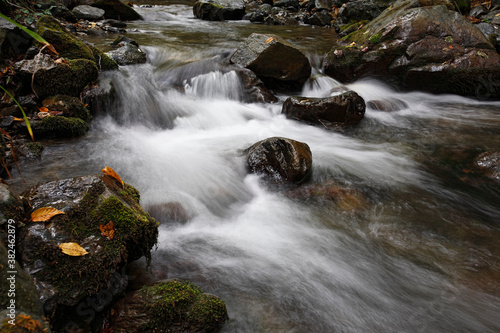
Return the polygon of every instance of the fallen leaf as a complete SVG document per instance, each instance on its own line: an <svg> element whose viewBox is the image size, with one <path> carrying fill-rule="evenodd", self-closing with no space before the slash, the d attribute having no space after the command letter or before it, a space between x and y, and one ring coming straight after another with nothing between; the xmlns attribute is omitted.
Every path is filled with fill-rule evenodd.
<svg viewBox="0 0 500 333"><path fill-rule="evenodd" d="M39 110L41 112L49 112L49 110L45 107L40 107Z"/></svg>
<svg viewBox="0 0 500 333"><path fill-rule="evenodd" d="M20 118L14 117L14 121L24 121L24 119Z"/></svg>
<svg viewBox="0 0 500 333"><path fill-rule="evenodd" d="M50 113L48 112L39 112L38 114L37 112L37 117L40 119L42 119L50 116Z"/></svg>
<svg viewBox="0 0 500 333"><path fill-rule="evenodd" d="M38 209L31 213L31 218L33 222L44 222L50 220L53 216L61 214L65 214L64 212L52 207L43 207Z"/></svg>
<svg viewBox="0 0 500 333"><path fill-rule="evenodd" d="M115 233L114 224L111 220L108 224L104 225L101 224L100 227L101 235L108 238L110 240L112 240L114 236Z"/></svg>
<svg viewBox="0 0 500 333"><path fill-rule="evenodd" d="M102 168L102 172L107 175L114 178L120 182L124 189L124 183L119 175L111 168L106 166L103 170Z"/></svg>
<svg viewBox="0 0 500 333"><path fill-rule="evenodd" d="M72 256L83 256L87 254L88 254L88 252L78 244L73 242L68 242L70 243L63 243L59 244L59 248L61 249L63 253Z"/></svg>
<svg viewBox="0 0 500 333"><path fill-rule="evenodd" d="M454 49L452 45L448 45L449 50L450 49Z"/></svg>
<svg viewBox="0 0 500 333"><path fill-rule="evenodd" d="M268 44L274 40L274 38L273 37L269 37L266 41L266 44Z"/></svg>
<svg viewBox="0 0 500 333"><path fill-rule="evenodd" d="M49 114L52 116L59 116L63 115L63 112L61 111L49 111Z"/></svg>

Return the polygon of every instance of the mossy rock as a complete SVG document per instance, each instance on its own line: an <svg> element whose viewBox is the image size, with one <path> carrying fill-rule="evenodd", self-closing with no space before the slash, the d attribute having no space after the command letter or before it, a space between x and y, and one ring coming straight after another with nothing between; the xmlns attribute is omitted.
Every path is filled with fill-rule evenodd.
<svg viewBox="0 0 500 333"><path fill-rule="evenodd" d="M7 244L8 220L12 219L18 224L22 224L26 222L26 215L24 211L23 204L20 198L11 190L9 185L0 182L0 225L1 229L0 234L0 240Z"/></svg>
<svg viewBox="0 0 500 333"><path fill-rule="evenodd" d="M112 59L107 55L103 52L94 46L89 44L86 45L91 49L94 57L94 60L97 66L101 71L114 70L118 69L119 66L117 62Z"/></svg>
<svg viewBox="0 0 500 333"><path fill-rule="evenodd" d="M94 61L83 59L79 59L75 60L67 60L68 64L60 64L57 66L48 70L41 69L35 74L34 85L34 89L40 97L62 94L72 96L78 96L85 86L97 80L98 76L98 70Z"/></svg>
<svg viewBox="0 0 500 333"><path fill-rule="evenodd" d="M4 318L2 322L0 322L0 331L3 333L50 333L51 331L49 326L40 316L32 315L19 311L16 316L13 322L7 317L3 315L5 311L1 311L0 314Z"/></svg>
<svg viewBox="0 0 500 333"><path fill-rule="evenodd" d="M84 42L73 35L54 18L51 16L43 16L38 21L36 25L36 32L47 41L52 44L58 53L63 57L67 59L85 59L94 60L94 55L92 51Z"/></svg>
<svg viewBox="0 0 500 333"><path fill-rule="evenodd" d="M42 207L54 207L66 213L55 216L47 223L28 223L21 231L19 249L23 259L23 266L36 280L44 305L45 313L52 318L52 324L56 327L70 316L77 318L76 312L79 305L85 305L85 299L107 292L108 302L101 307L111 304L112 300L124 291L127 278L123 269L126 264L143 256L150 260L151 256L150 251L157 241L158 231L158 223L139 206L139 192L129 184L122 183L107 175L94 175L50 182L37 186L24 194L35 210ZM70 256L63 253L57 245L75 241L89 253L83 256ZM113 235L102 232L104 226L115 231Z"/></svg>
<svg viewBox="0 0 500 333"><path fill-rule="evenodd" d="M82 101L78 98L70 96L62 95L58 95L47 98L43 101L41 105L51 111L58 111L63 112L62 116L68 117L72 117L79 118L85 121L85 122L89 122L91 118L89 112L86 108Z"/></svg>
<svg viewBox="0 0 500 333"><path fill-rule="evenodd" d="M151 286L146 286L122 299L115 305L109 318L110 326L114 332L170 332L174 333L187 332L195 333L208 332L217 332L228 319L227 309L223 301L214 295L204 293L195 285L187 281L179 280L167 280Z"/></svg>
<svg viewBox="0 0 500 333"><path fill-rule="evenodd" d="M38 138L65 138L78 137L82 136L87 133L90 128L88 122L85 121L79 118L72 117L56 116L50 116L37 121L33 121L31 125L35 136Z"/></svg>

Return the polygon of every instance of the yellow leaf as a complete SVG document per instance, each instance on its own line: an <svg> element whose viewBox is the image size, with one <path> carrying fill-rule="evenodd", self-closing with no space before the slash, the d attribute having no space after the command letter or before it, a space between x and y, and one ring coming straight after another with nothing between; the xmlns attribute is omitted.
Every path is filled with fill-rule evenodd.
<svg viewBox="0 0 500 333"><path fill-rule="evenodd" d="M115 233L114 224L111 220L108 224L104 225L100 225L100 229L101 233L102 236L106 237L111 240L113 239Z"/></svg>
<svg viewBox="0 0 500 333"><path fill-rule="evenodd" d="M274 40L274 38L273 37L269 37L266 41L266 44L268 44Z"/></svg>
<svg viewBox="0 0 500 333"><path fill-rule="evenodd" d="M70 243L63 243L59 244L59 248L61 249L63 253L72 256L82 256L88 254L88 252L78 244L73 242L68 242Z"/></svg>
<svg viewBox="0 0 500 333"><path fill-rule="evenodd" d="M124 183L119 175L111 168L106 166L105 168L101 170L103 173L109 176L114 178L119 181L122 185L124 188Z"/></svg>
<svg viewBox="0 0 500 333"><path fill-rule="evenodd" d="M24 121L24 119L20 118L14 117L14 121Z"/></svg>
<svg viewBox="0 0 500 333"><path fill-rule="evenodd" d="M31 214L31 218L33 222L44 222L50 220L53 216L61 214L65 214L64 212L52 207L43 207L36 210Z"/></svg>

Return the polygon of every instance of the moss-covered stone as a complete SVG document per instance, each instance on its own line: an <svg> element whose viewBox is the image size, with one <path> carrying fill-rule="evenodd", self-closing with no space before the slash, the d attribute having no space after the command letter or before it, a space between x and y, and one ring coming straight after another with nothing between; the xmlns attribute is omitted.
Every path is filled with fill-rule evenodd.
<svg viewBox="0 0 500 333"><path fill-rule="evenodd" d="M43 320L43 319L37 316L34 316L21 312L16 315L14 322L13 320L14 326L8 317L2 316L3 320L0 325L0 331L3 333L50 333L51 331L48 325Z"/></svg>
<svg viewBox="0 0 500 333"><path fill-rule="evenodd" d="M35 135L40 138L59 138L78 137L84 135L89 129L89 124L85 121L79 118L72 117L56 116L52 116L41 119L41 121L33 122L32 124L32 128Z"/></svg>
<svg viewBox="0 0 500 333"><path fill-rule="evenodd" d="M37 223L29 223L22 231L20 248L23 258L23 265L36 279L40 291L48 296L43 299L46 312L57 322L67 319L66 316L74 315L79 302L106 289L109 300L103 306L110 305L112 298L123 292L126 283L112 289L110 283L117 274L121 278L121 269L129 262L144 256L150 261L150 252L157 240L158 232L158 223L142 210L138 202L137 190L127 184L122 184L109 176L94 175L52 182L37 186L25 194L35 209L48 206L63 210L66 214L56 216L51 219L49 224ZM69 256L61 252L58 245L64 242L76 242L88 251L88 255L77 257ZM111 236L102 233L101 228L106 225L115 231ZM34 269L35 266L43 269Z"/></svg>
<svg viewBox="0 0 500 333"><path fill-rule="evenodd" d="M94 46L92 45L87 45L91 50L93 54L97 67L102 71L111 70L115 70L119 67L117 62L112 59L107 55L103 52Z"/></svg>
<svg viewBox="0 0 500 333"><path fill-rule="evenodd" d="M51 111L59 111L63 113L62 115L66 117L72 117L79 118L85 121L85 122L89 122L91 118L90 114L83 103L80 99L75 97L63 95L55 95L57 96L52 96L46 99L42 102L43 107L45 107Z"/></svg>
<svg viewBox="0 0 500 333"><path fill-rule="evenodd" d="M46 40L53 45L57 52L63 57L67 59L83 59L94 60L94 55L92 51L84 42L73 35L52 16L43 16L38 21L36 25L36 32Z"/></svg>
<svg viewBox="0 0 500 333"><path fill-rule="evenodd" d="M167 280L151 286L146 286L138 291L128 295L117 303L110 318L110 326L114 331L141 332L168 332L175 333L186 332L197 333L218 331L228 318L227 310L223 301L216 296L204 293L195 285L187 281L177 280Z"/></svg>

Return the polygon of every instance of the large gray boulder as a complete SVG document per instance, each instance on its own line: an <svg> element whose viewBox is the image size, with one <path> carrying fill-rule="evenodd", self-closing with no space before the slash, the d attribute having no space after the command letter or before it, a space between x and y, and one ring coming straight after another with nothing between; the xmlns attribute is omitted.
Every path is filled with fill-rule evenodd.
<svg viewBox="0 0 500 333"><path fill-rule="evenodd" d="M145 53L138 47L130 43L126 42L120 42L117 49L106 53L111 59L115 61L120 65L128 65L145 63L147 61L147 57Z"/></svg>
<svg viewBox="0 0 500 333"><path fill-rule="evenodd" d="M284 83L297 84L303 84L310 77L311 71L311 67L307 57L298 49L277 35L252 33L239 47L231 57L230 61L235 64L245 67L251 70L260 78L265 82L270 79Z"/></svg>
<svg viewBox="0 0 500 333"><path fill-rule="evenodd" d="M289 97L283 105L282 112L289 118L305 122L311 124L323 126L329 129L334 128L340 125L346 125L356 123L363 119L366 107L363 98L353 91L349 91L336 96L323 98L295 97Z"/></svg>
<svg viewBox="0 0 500 333"><path fill-rule="evenodd" d="M278 137L272 137L256 143L245 150L247 157L247 167L253 173L262 174L269 180L274 183L296 183L305 180L310 174L312 163L312 155L309 146L305 143L286 138Z"/></svg>
<svg viewBox="0 0 500 333"><path fill-rule="evenodd" d="M241 20L245 14L245 5L244 1L240 0L203 0L195 3L193 7L193 13L197 18L205 20L213 21L236 20Z"/></svg>
<svg viewBox="0 0 500 333"><path fill-rule="evenodd" d="M325 58L325 73L343 82L349 82L367 76L374 76L405 89L420 90L436 93L450 93L475 96L481 98L500 96L500 57L483 33L457 12L450 9L439 0L399 0L375 19L361 28L345 37L341 42L334 46Z"/></svg>
<svg viewBox="0 0 500 333"><path fill-rule="evenodd" d="M106 12L102 9L86 5L81 5L73 8L72 12L77 19L81 19L85 20L96 21L102 19L105 13Z"/></svg>

